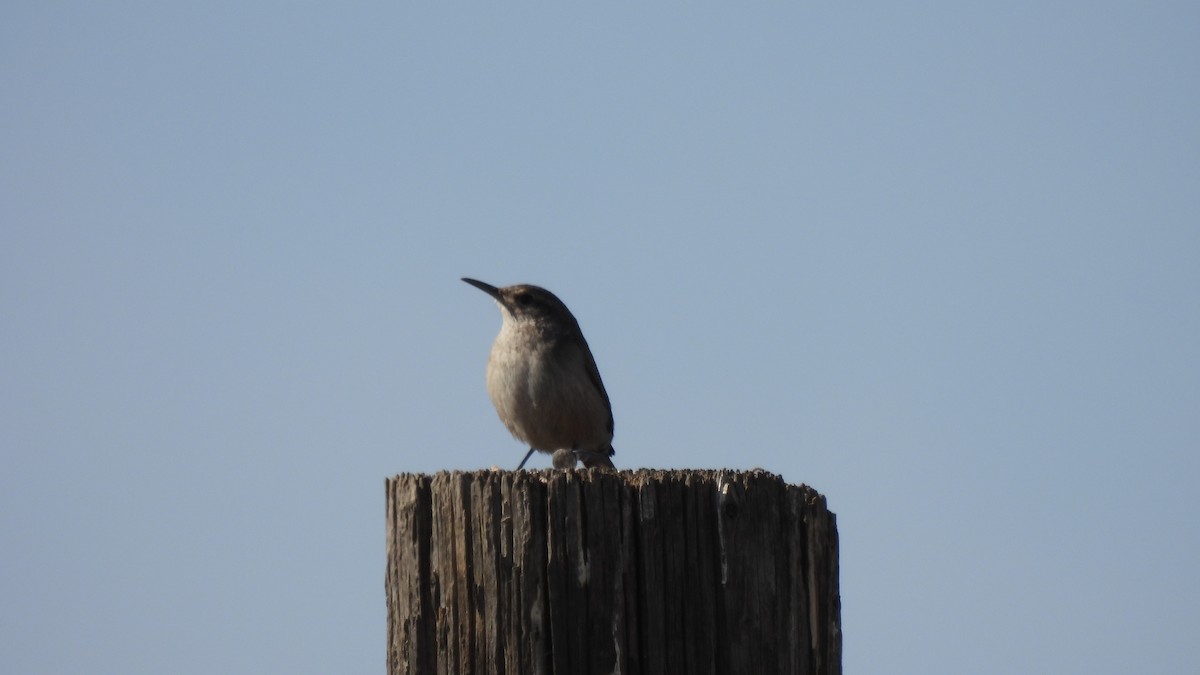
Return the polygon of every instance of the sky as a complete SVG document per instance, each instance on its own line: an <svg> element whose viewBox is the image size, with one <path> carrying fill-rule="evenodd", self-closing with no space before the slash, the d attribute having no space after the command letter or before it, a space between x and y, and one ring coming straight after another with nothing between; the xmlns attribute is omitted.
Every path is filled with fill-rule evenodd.
<svg viewBox="0 0 1200 675"><path fill-rule="evenodd" d="M618 468L763 468L821 491L838 517L846 673L1194 673L1200 671L1200 490L1200 4L1180 2L541 4L228 2L168 3L7 2L0 11L0 665L3 673L380 673L385 669L384 478L398 473L516 466L525 450L498 422L483 385L487 352L501 321L495 303L458 279L540 284L562 297L580 321L613 403Z"/></svg>

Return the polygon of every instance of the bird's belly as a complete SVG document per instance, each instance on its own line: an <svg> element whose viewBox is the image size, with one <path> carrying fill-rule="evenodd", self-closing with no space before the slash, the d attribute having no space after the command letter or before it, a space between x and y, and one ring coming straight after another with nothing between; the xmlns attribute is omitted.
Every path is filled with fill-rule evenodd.
<svg viewBox="0 0 1200 675"><path fill-rule="evenodd" d="M490 397L500 418L515 437L534 448L550 452L559 449L597 450L611 443L611 433L608 429L609 410L603 398L585 374L557 366L552 359L539 358L537 353L526 356L516 355L510 349L493 354L488 366L487 383Z"/></svg>

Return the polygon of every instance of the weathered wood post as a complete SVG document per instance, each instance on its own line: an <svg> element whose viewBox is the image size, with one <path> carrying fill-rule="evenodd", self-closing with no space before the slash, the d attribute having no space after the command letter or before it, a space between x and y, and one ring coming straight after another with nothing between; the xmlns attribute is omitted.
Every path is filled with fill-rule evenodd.
<svg viewBox="0 0 1200 675"><path fill-rule="evenodd" d="M821 495L806 486L786 485L779 476L763 472L678 470L600 471L569 471L406 474L387 480L387 545L388 671L390 675L557 674L841 674L841 644L837 523Z"/></svg>

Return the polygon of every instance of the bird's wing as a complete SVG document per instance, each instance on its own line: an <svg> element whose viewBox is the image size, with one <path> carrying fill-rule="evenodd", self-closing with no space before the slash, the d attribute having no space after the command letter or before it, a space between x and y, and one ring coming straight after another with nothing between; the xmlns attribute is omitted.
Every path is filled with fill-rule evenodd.
<svg viewBox="0 0 1200 675"><path fill-rule="evenodd" d="M607 424L607 431L611 434L614 429L614 423L610 401L591 351L582 335L577 335L562 339L557 345L557 349L573 352L572 358L578 357L582 359L589 381L602 398L608 415Z"/></svg>

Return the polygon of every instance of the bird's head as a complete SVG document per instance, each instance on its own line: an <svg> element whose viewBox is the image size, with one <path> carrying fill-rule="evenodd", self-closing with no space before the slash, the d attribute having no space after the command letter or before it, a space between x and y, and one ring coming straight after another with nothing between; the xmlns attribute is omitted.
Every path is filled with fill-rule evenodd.
<svg viewBox="0 0 1200 675"><path fill-rule="evenodd" d="M463 281L483 291L494 298L501 308L506 321L510 320L519 323L529 322L544 327L551 327L566 331L578 331L578 325L574 317L562 301L550 291L535 285L521 284L502 287L497 287L471 278L462 278Z"/></svg>

